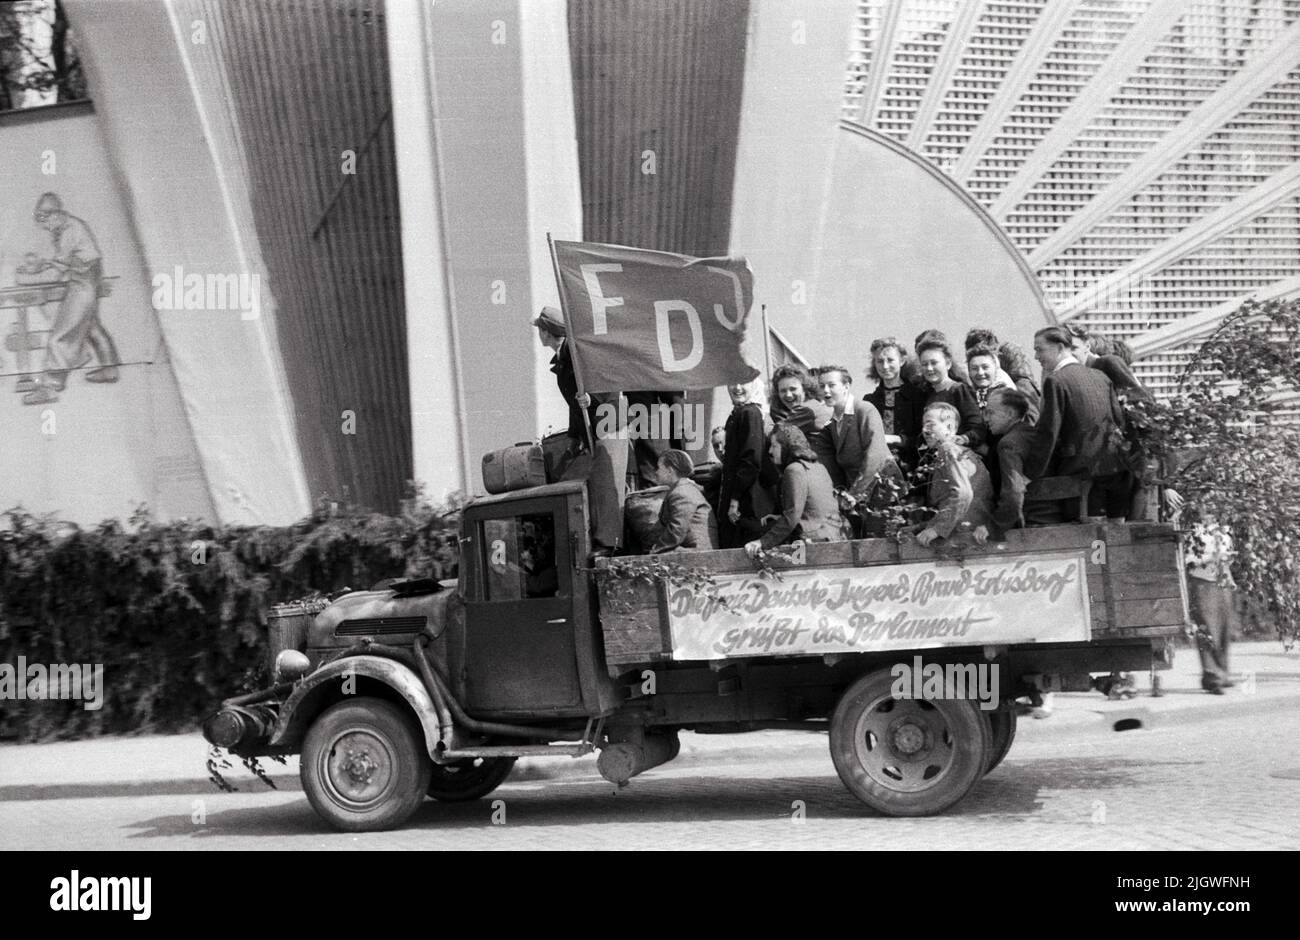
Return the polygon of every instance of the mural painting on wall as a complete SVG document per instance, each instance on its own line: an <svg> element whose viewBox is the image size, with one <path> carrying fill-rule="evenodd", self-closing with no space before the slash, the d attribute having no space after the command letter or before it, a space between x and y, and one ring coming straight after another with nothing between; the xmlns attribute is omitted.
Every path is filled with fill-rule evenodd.
<svg viewBox="0 0 1300 940"><path fill-rule="evenodd" d="M45 237L27 251L13 272L13 285L0 286L0 316L12 320L4 339L5 362L0 372L18 374L14 390L21 395L23 404L36 405L57 402L76 372L92 385L118 382L121 362L115 342L101 319L101 299L110 296L116 277L104 277L104 260L92 230L84 220L70 213L57 193L47 191L37 199L32 218Z"/></svg>

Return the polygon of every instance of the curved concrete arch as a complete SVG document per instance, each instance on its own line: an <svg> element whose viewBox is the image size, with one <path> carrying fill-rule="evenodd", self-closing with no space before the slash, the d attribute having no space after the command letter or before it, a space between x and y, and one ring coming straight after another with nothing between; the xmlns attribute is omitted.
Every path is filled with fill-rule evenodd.
<svg viewBox="0 0 1300 940"><path fill-rule="evenodd" d="M1042 293L1036 276L1028 261L1020 252L1011 238L988 211L958 183L919 154L886 135L854 122L841 120L841 129L888 148L898 155L917 166L965 205L995 237L1009 256L1016 262L1026 282L1037 296L1043 312L1050 322L1056 323L1055 315Z"/></svg>
<svg viewBox="0 0 1300 940"><path fill-rule="evenodd" d="M973 197L929 162L892 139L851 121L841 121L823 194L820 217L816 222L815 275L808 298L811 311L773 306L770 319L807 358L843 362L858 376L866 365L868 344L875 337L892 334L906 343L927 327L942 329L958 349L967 329L982 325L1028 348L1035 330L1057 321L1032 269L1001 227Z"/></svg>

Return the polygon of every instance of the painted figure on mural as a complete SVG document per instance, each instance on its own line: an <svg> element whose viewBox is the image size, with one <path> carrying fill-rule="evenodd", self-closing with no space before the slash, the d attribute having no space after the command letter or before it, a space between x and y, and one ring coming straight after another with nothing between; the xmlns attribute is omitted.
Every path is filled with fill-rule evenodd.
<svg viewBox="0 0 1300 940"><path fill-rule="evenodd" d="M35 206L34 219L51 237L51 258L30 252L16 272L16 281L21 284L50 283L52 272L65 287L49 331L44 369L34 388L23 395L23 404L43 404L57 401L71 371L82 367L94 360L97 366L85 372L86 381L94 383L117 382L120 359L114 342L99 318L99 300L103 280L102 257L93 234L85 222L65 211L60 197L51 191L41 195Z"/></svg>

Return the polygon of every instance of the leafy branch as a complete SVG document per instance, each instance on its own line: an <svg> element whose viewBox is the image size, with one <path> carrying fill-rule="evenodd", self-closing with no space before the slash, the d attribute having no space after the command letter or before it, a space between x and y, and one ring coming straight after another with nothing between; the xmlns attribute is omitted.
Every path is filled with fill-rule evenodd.
<svg viewBox="0 0 1300 940"><path fill-rule="evenodd" d="M1249 301L1228 317L1195 351L1181 373L1176 394L1164 403L1140 398L1124 403L1131 430L1124 441L1133 467L1149 484L1173 487L1186 501L1179 524L1189 532L1196 523L1218 522L1232 531L1237 551L1231 570L1239 589L1273 619L1280 638L1289 643L1300 639L1300 430L1295 415L1300 387L1300 300Z"/></svg>
<svg viewBox="0 0 1300 940"><path fill-rule="evenodd" d="M660 583L673 586L689 588L692 592L704 594L717 602L718 606L725 610L732 610L726 598L719 594L720 586L713 574L705 570L664 560L663 554L613 559L604 567L596 569L596 575L603 588L604 599L612 612L628 613L635 609L636 584L653 586Z"/></svg>

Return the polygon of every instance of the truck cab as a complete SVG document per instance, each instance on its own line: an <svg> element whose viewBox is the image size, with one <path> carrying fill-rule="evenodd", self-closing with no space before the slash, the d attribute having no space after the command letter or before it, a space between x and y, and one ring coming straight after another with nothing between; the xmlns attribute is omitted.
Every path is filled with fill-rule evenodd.
<svg viewBox="0 0 1300 940"><path fill-rule="evenodd" d="M585 485L580 482L563 482L475 500L464 514L461 525L461 557L459 591L464 607L464 621L449 653L454 690L469 711L496 719L582 718L611 715L617 701L615 686L604 668L596 605L589 565L590 543Z"/></svg>

